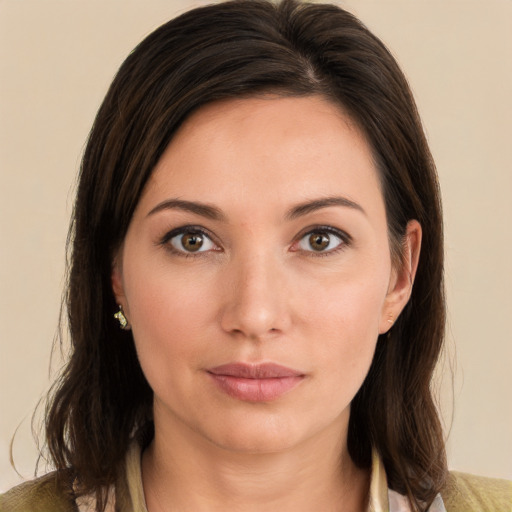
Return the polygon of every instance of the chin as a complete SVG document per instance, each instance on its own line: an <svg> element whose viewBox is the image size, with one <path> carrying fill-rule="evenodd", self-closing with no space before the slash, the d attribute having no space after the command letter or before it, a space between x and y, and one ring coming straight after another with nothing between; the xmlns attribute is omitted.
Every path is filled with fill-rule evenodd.
<svg viewBox="0 0 512 512"><path fill-rule="evenodd" d="M214 445L225 450L242 454L264 454L282 452L299 445L311 436L314 432L312 425L300 424L296 419L292 419L283 414L271 414L267 412L261 415L247 414L243 417L234 418L230 421L226 418L214 428L203 429L203 435Z"/></svg>
<svg viewBox="0 0 512 512"><path fill-rule="evenodd" d="M258 432L249 432L241 431L233 435L215 437L211 436L209 440L219 448L231 452L241 454L264 454L277 453L289 450L300 443L300 438L294 438L289 435L277 435L260 431Z"/></svg>

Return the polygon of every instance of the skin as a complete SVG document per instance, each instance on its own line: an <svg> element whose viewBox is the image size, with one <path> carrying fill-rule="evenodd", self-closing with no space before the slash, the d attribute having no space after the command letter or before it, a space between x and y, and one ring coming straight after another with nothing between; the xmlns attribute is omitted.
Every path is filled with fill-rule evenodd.
<svg viewBox="0 0 512 512"><path fill-rule="evenodd" d="M376 169L366 139L341 109L318 96L295 98L270 97L223 101L201 108L184 123L158 163L134 213L127 235L113 265L112 288L130 323L140 363L154 393L155 439L143 455L143 483L149 510L242 510L312 511L317 510L365 510L369 481L368 473L355 467L347 453L346 440L351 401L368 373L379 334L385 333L408 301L420 251L422 229L416 221L408 222L403 268L392 268L384 203ZM252 402L231 397L216 386L206 369L232 362L274 362L299 371L304 377L296 387L274 401ZM157 207L170 198L205 203L220 210L225 218L218 221L183 209ZM358 206L330 205L290 219L285 214L298 204L334 196L344 197ZM206 229L199 251L186 253L181 234L170 238L168 233L187 224ZM315 251L311 244L310 233L326 237L328 246ZM343 233L341 237L318 228L327 225Z"/></svg>

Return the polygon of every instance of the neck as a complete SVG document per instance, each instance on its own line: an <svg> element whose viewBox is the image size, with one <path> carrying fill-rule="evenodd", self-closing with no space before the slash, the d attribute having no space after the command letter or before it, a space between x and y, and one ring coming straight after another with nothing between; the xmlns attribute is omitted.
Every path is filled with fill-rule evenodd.
<svg viewBox="0 0 512 512"><path fill-rule="evenodd" d="M336 440L333 444L333 432L326 431L290 449L271 453L252 453L231 451L214 444L191 431L185 433L177 429L160 429L156 427L154 440L144 453L142 467L144 491L149 512L175 512L194 510L209 512L232 510L250 512L263 510L285 512L338 511L342 510L365 511L369 490L369 472L355 467L348 453L345 440L338 430Z"/></svg>

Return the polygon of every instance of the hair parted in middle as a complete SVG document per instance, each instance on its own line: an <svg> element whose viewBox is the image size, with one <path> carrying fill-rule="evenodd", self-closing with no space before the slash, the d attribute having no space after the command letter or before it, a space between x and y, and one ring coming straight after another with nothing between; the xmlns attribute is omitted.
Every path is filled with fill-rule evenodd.
<svg viewBox="0 0 512 512"><path fill-rule="evenodd" d="M151 438L152 418L152 393L138 362L131 331L122 331L111 316L118 310L111 287L112 266L142 192L162 154L185 119L202 106L220 100L268 95L287 96L321 95L344 112L360 127L373 153L384 196L393 264L401 264L402 242L408 220L418 219L423 229L422 251L411 300L393 326L390 337L380 336L368 377L352 402L347 448L357 466L370 467L372 447L382 456L390 488L407 495L418 510L433 499L445 482L446 466L443 434L431 390L432 374L442 346L444 333L443 249L441 205L435 169L409 86L391 53L358 19L338 6L287 1L274 3L263 0L237 0L190 10L160 27L141 42L122 64L98 112L83 157L70 236L70 263L67 303L72 353L68 364L48 400L46 428L49 453L57 468L71 467L80 480L84 492L98 492L116 479L129 444L137 432Z"/></svg>

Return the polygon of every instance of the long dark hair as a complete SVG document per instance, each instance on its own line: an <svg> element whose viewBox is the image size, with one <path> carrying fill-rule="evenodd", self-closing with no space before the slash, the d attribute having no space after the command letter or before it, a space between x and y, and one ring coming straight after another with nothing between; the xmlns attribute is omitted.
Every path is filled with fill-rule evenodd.
<svg viewBox="0 0 512 512"><path fill-rule="evenodd" d="M357 466L370 467L372 447L382 456L390 488L408 496L414 508L422 511L442 488L446 475L444 440L431 389L433 371L443 343L445 316L443 280L443 242L440 197L435 169L410 89L399 67L385 46L355 17L339 7L286 0L276 4L262 0L237 0L192 10L158 28L136 47L120 68L98 112L84 153L70 234L70 261L67 306L72 348L70 360L48 399L46 422L47 447L56 469L71 468L83 492L97 492L99 510L103 507L104 489L118 478L129 443L137 436L152 437L152 392L140 368L131 333L119 329L112 317L117 308L111 286L112 257L122 242L143 189L161 155L184 120L203 105L219 100L270 93L289 96L320 95L341 106L361 128L373 151L383 189L393 261L400 263L402 242L408 220L417 219L423 228L422 252L411 298L389 335L380 337L369 375L352 402L348 440L349 451Z"/></svg>

